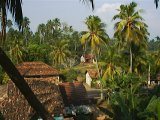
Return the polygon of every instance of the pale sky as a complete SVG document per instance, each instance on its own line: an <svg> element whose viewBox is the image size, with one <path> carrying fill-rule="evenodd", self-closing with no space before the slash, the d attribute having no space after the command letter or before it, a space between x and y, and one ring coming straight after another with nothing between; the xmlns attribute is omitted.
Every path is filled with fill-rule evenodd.
<svg viewBox="0 0 160 120"><path fill-rule="evenodd" d="M22 4L23 10L23 14L29 18L31 22L30 26L32 31L35 32L37 29L38 24L42 23L46 23L49 19L59 18L62 22L65 22L72 26L76 30L80 31L81 30L85 30L86 28L84 24L84 21L87 16L92 15L98 15L102 20L104 22L108 25L107 26L106 30L111 38L114 32L113 28L114 22L115 21L111 21L113 16L118 12L114 9L119 8L120 4L126 4L132 2L131 0L95 0L95 9L93 12L90 5L85 5L79 0L23 0L23 6ZM160 18L160 6L157 10L154 3L154 0L133 0L138 3L138 7L145 10L145 11L142 15L149 27L148 29L151 34L151 35L150 39L158 35L160 36L160 22L159 24Z"/></svg>

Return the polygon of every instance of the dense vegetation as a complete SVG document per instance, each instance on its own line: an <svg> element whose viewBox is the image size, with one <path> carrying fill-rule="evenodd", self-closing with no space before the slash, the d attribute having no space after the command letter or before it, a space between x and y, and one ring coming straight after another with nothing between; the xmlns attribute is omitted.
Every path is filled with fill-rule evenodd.
<svg viewBox="0 0 160 120"><path fill-rule="evenodd" d="M156 75L160 70L160 38L157 36L150 40L149 34L147 30L148 27L143 20L140 10L137 10L137 4L133 2L128 5L121 5L116 15L113 16L113 20L119 21L115 25L114 30L115 32L113 38L109 38L105 30L106 24L102 22L98 16L88 16L85 21L88 31L76 31L68 24L61 22L61 20L57 18L53 18L52 20L48 20L46 24L45 23L39 24L37 30L34 34L29 27L30 23L29 18L25 17L24 16L22 24L23 32L16 30L13 26L11 20L7 20L7 31L5 44L3 48L10 58L13 63L17 64L23 61L42 61L57 68L64 73L67 81L75 78L77 74L79 74L75 68L80 62L80 58L82 54L89 53L96 55L96 68L99 72L99 79L102 81L103 87L108 89L108 103L112 108L114 114L112 117L119 120L146 119L156 119L160 118L160 108L159 87L156 87L151 90L145 88L150 79L156 79ZM6 75L0 66L0 83L2 84L6 83ZM67 74L68 71L71 74Z"/></svg>

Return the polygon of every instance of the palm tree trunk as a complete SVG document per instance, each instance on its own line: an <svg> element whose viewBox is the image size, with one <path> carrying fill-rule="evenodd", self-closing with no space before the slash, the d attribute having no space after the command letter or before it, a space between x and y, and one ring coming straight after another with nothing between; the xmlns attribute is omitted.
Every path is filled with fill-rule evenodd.
<svg viewBox="0 0 160 120"><path fill-rule="evenodd" d="M100 88L101 92L100 99L103 100L104 99L103 88L102 78L100 72L98 64L96 55L95 54L96 67L98 72L98 76L100 80Z"/></svg>
<svg viewBox="0 0 160 120"><path fill-rule="evenodd" d="M46 111L44 107L36 97L33 92L30 88L27 83L24 79L20 74L16 68L11 61L3 51L0 47L0 64L5 71L16 86L24 96L33 109L45 120L50 120L52 119L48 112Z"/></svg>
<svg viewBox="0 0 160 120"><path fill-rule="evenodd" d="M6 14L6 9L4 4L1 10L2 15L1 18L1 24L2 28L1 37L0 45L3 46L6 36L6 19L7 21ZM4 2L1 3L6 4Z"/></svg>
<svg viewBox="0 0 160 120"><path fill-rule="evenodd" d="M133 67L133 56L131 46L130 48L130 73L132 73Z"/></svg>
<svg viewBox="0 0 160 120"><path fill-rule="evenodd" d="M148 72L148 85L150 85L150 65L149 63Z"/></svg>

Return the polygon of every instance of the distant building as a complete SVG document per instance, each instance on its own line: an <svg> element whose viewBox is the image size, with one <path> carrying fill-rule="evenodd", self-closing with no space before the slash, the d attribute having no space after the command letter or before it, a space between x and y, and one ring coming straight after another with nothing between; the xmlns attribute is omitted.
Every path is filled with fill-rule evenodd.
<svg viewBox="0 0 160 120"><path fill-rule="evenodd" d="M84 54L86 55L82 55L81 58L81 63L93 63L95 58L95 56L91 54Z"/></svg>
<svg viewBox="0 0 160 120"><path fill-rule="evenodd" d="M86 72L86 84L91 87L91 83L93 79L97 79L98 77L98 71L94 69L88 69Z"/></svg>
<svg viewBox="0 0 160 120"><path fill-rule="evenodd" d="M86 83L90 88L91 86L92 78L90 76L88 72L86 72Z"/></svg>
<svg viewBox="0 0 160 120"><path fill-rule="evenodd" d="M60 90L62 94L63 99L65 106L76 105L74 106L88 104L88 101L87 92L85 88L85 87L82 82L64 82L66 83L61 83L59 84Z"/></svg>
<svg viewBox="0 0 160 120"><path fill-rule="evenodd" d="M80 59L81 63L85 63L85 59L83 55L82 55Z"/></svg>
<svg viewBox="0 0 160 120"><path fill-rule="evenodd" d="M55 69L42 62L25 62L23 63L18 65L17 68L28 84L36 96L45 107L47 111L51 114L58 114L62 113L64 106L62 97L58 85L56 85L59 81L59 74L58 70ZM0 109L2 114L6 120L29 120L35 113L35 112L31 106L28 103L24 97L16 87L12 81L9 81L8 86L8 97L1 103L0 104Z"/></svg>

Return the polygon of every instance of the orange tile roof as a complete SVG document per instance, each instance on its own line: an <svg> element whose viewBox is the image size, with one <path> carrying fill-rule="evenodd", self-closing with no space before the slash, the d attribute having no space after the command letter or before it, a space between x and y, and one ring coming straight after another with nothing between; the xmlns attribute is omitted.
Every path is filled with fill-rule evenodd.
<svg viewBox="0 0 160 120"><path fill-rule="evenodd" d="M93 59L95 56L91 54L86 54L84 55L85 59Z"/></svg>
<svg viewBox="0 0 160 120"><path fill-rule="evenodd" d="M59 75L59 71L57 69L53 68L46 64L42 62L24 62L16 66L22 76L28 77L39 76L57 76Z"/></svg>
<svg viewBox="0 0 160 120"><path fill-rule="evenodd" d="M94 79L98 78L98 71L94 69L87 69L87 71L89 74L91 78L96 78Z"/></svg>

